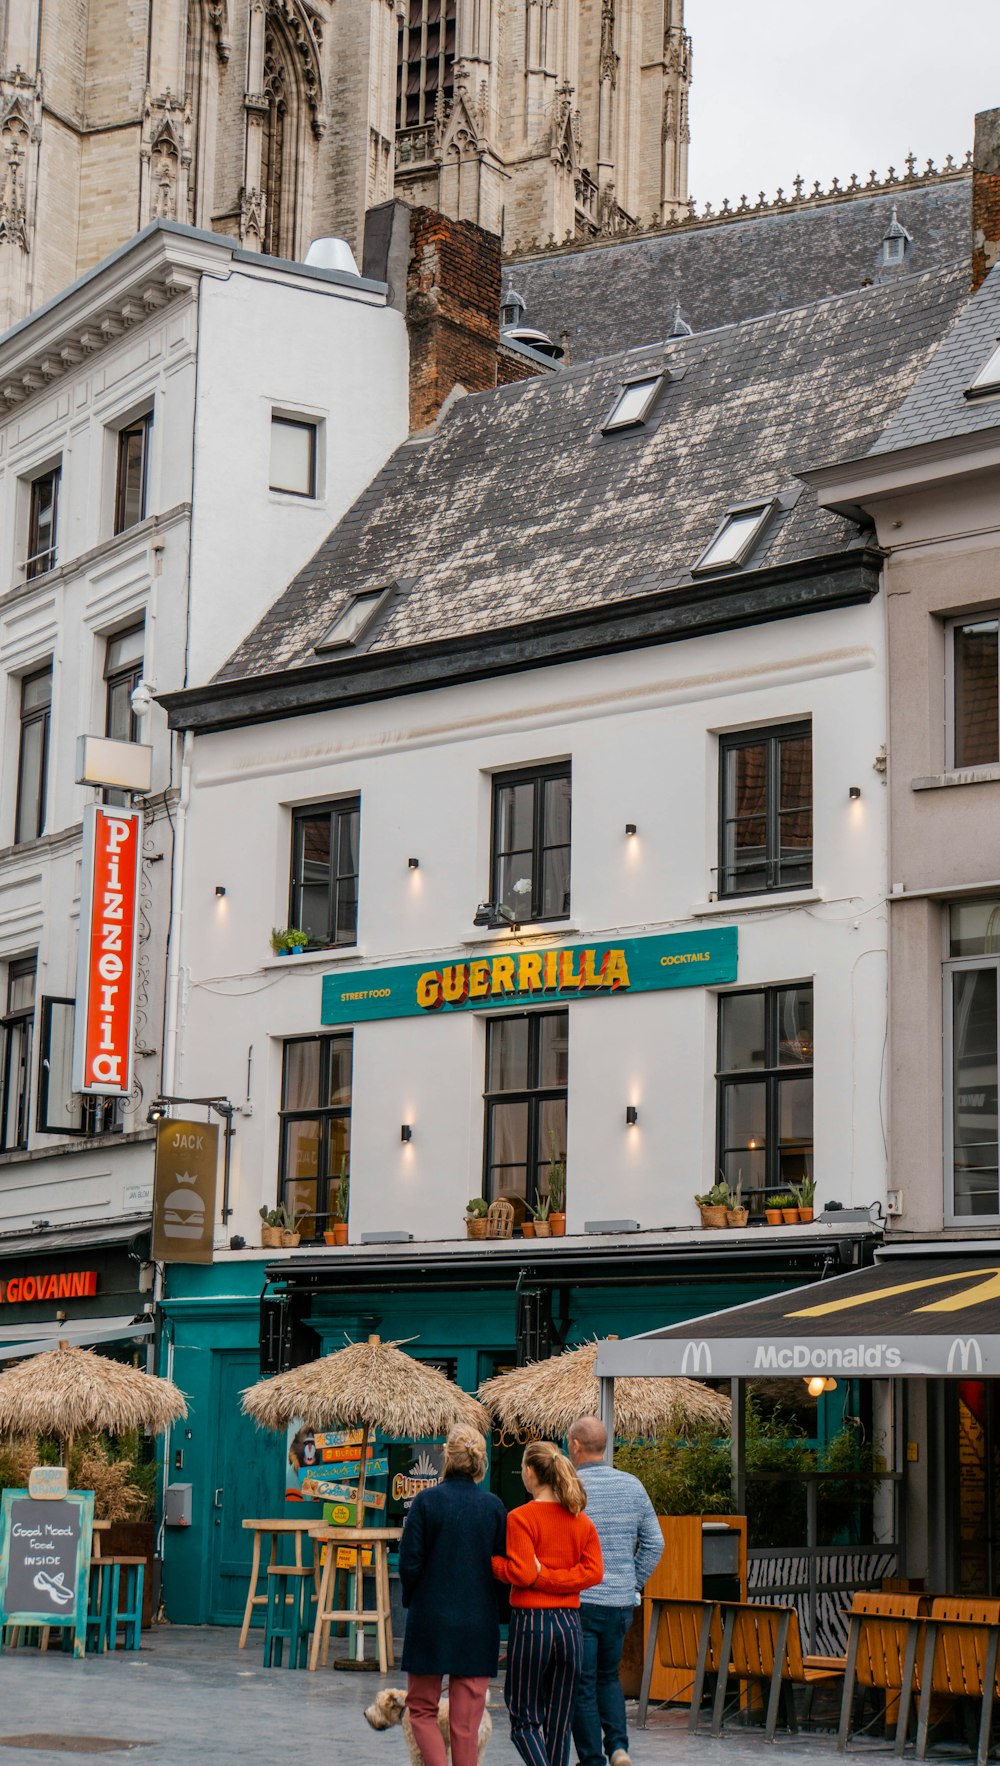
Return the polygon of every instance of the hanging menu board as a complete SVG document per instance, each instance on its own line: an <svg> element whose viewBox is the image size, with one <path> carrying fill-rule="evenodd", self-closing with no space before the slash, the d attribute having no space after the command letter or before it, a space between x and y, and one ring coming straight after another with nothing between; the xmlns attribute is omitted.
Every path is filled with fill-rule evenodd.
<svg viewBox="0 0 1000 1766"><path fill-rule="evenodd" d="M0 1649L3 1625L16 1624L70 1628L74 1633L74 1655L83 1658L85 1648L94 1499L93 1492L70 1492L58 1499L34 1499L27 1491L6 1489L0 1501Z"/></svg>

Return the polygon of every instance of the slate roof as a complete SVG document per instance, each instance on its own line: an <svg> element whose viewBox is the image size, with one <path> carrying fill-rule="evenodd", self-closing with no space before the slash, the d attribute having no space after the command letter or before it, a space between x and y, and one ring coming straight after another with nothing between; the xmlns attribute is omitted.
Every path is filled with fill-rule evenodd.
<svg viewBox="0 0 1000 1766"><path fill-rule="evenodd" d="M1000 336L1000 267L994 269L960 314L936 353L870 452L883 453L926 442L969 434L1000 426L1000 393L966 399L965 391L997 347Z"/></svg>
<svg viewBox="0 0 1000 1766"><path fill-rule="evenodd" d="M527 303L527 323L546 332L557 344L568 330L570 359L576 362L668 337L677 303L696 332L859 288L873 277L882 239L891 224L893 207L913 241L907 258L908 273L959 262L971 263L970 179L964 178L785 212L748 218L518 260L505 265L504 285L509 279Z"/></svg>
<svg viewBox="0 0 1000 1766"><path fill-rule="evenodd" d="M405 578L407 586L358 650L399 654L413 645L513 627L692 583L691 569L729 506L796 489L795 472L817 461L860 455L870 448L968 296L966 268L924 273L758 320L615 356L454 401L429 435L405 442L215 678L225 682L323 662L313 649L353 593ZM752 562L755 569L840 551L857 540L857 529L842 516L820 509L812 491L802 490L794 507L777 519ZM670 373L650 425L636 432L604 438L599 431L625 376L664 369Z"/></svg>

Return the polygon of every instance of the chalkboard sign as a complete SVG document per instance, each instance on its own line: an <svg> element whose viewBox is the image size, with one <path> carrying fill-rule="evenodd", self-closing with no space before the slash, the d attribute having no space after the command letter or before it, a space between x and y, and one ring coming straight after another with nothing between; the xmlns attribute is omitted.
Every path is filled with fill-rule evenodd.
<svg viewBox="0 0 1000 1766"><path fill-rule="evenodd" d="M34 1499L24 1490L6 1489L0 1498L0 1650L3 1646L3 1625L13 1624L69 1627L74 1631L74 1655L81 1658L85 1653L94 1499L93 1492L70 1492L62 1499Z"/></svg>

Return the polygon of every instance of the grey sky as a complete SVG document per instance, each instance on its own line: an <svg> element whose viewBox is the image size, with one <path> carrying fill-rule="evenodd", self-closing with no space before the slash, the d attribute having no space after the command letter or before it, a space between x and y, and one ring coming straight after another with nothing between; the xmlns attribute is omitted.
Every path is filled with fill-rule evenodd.
<svg viewBox="0 0 1000 1766"><path fill-rule="evenodd" d="M939 165L950 151L958 161L972 143L974 113L1000 104L1000 0L859 0L686 0L686 22L694 44L694 79L691 101L690 189L698 202L738 201L744 191L754 202L762 188L770 198L779 184L788 192L796 173L827 186L834 175L844 184L855 170L864 181L873 166L882 178L891 163L899 170L911 149L922 167L930 155Z"/></svg>

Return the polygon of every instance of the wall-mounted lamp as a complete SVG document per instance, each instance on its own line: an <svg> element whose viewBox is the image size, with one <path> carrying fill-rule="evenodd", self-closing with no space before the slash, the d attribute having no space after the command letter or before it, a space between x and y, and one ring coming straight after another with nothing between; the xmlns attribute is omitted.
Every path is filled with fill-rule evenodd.
<svg viewBox="0 0 1000 1766"><path fill-rule="evenodd" d="M412 1139L412 1126L408 1123L401 1124L400 1135L401 1143L409 1143Z"/></svg>
<svg viewBox="0 0 1000 1766"><path fill-rule="evenodd" d="M862 794L860 786L852 785L849 789L849 798L856 801L860 799Z"/></svg>
<svg viewBox="0 0 1000 1766"><path fill-rule="evenodd" d="M215 887L215 893L217 897L225 897L227 893L226 886L217 884Z"/></svg>
<svg viewBox="0 0 1000 1766"><path fill-rule="evenodd" d="M831 1392L837 1388L837 1380L829 1376L814 1375L805 1378L804 1382L810 1395L816 1399L825 1393Z"/></svg>
<svg viewBox="0 0 1000 1766"><path fill-rule="evenodd" d="M147 1124L155 1125L169 1116L169 1108L165 1102L157 1100L152 1103L147 1111Z"/></svg>
<svg viewBox="0 0 1000 1766"><path fill-rule="evenodd" d="M625 1116L627 1126L636 1126L638 1122L638 1108L634 1105L627 1105Z"/></svg>
<svg viewBox="0 0 1000 1766"><path fill-rule="evenodd" d="M420 860L416 857L410 857L408 860L408 868L411 870L415 870L419 869Z"/></svg>
<svg viewBox="0 0 1000 1766"><path fill-rule="evenodd" d="M637 825L632 822L625 823L625 835L628 837L632 837L636 835L637 831Z"/></svg>

